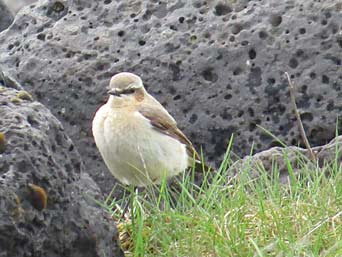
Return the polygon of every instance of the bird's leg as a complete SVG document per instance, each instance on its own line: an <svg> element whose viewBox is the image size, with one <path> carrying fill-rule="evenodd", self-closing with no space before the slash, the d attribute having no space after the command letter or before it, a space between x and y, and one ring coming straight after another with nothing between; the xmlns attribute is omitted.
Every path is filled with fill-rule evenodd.
<svg viewBox="0 0 342 257"><path fill-rule="evenodd" d="M125 216L127 212L130 212L131 215L130 215L132 219L133 212L132 214L134 206L133 205L134 198L132 197L135 197L135 194L138 188L137 186L132 186L131 184L129 189L130 195L128 201L126 201L122 210L122 214L121 219L125 219L126 218Z"/></svg>

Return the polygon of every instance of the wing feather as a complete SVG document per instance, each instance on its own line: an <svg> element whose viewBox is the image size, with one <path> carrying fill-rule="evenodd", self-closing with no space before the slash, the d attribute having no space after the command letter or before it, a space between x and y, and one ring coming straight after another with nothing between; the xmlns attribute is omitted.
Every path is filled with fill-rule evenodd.
<svg viewBox="0 0 342 257"><path fill-rule="evenodd" d="M189 157L194 158L198 161L202 161L199 155L193 146L191 142L182 132L177 126L177 124L170 114L164 109L157 109L152 106L148 106L139 106L138 111L139 113L149 120L154 129L177 140L186 145L187 152Z"/></svg>

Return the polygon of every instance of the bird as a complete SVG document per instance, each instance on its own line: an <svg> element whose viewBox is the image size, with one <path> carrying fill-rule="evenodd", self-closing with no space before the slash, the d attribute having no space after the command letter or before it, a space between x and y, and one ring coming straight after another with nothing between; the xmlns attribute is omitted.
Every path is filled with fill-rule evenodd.
<svg viewBox="0 0 342 257"><path fill-rule="evenodd" d="M108 93L109 95L108 101L97 110L92 122L92 131L95 143L106 165L113 176L123 184L138 187L145 187L151 184L160 184L163 178L168 178L183 172L195 164L202 167L200 156L191 142L177 126L176 121L162 105L151 95L145 89L142 79L137 75L127 72L122 72L113 76L110 81Z"/></svg>

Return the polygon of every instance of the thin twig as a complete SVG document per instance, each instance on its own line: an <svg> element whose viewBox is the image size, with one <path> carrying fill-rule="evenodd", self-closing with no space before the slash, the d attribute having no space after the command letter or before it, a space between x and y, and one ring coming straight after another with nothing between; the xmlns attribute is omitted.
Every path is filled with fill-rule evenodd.
<svg viewBox="0 0 342 257"><path fill-rule="evenodd" d="M296 103L295 96L295 89L288 73L286 71L285 74L287 78L289 86L290 92L291 101L292 103L296 118L298 123L299 131L306 147L308 150L310 155L310 159L313 161L316 161L316 157L310 145L305 132L300 116Z"/></svg>

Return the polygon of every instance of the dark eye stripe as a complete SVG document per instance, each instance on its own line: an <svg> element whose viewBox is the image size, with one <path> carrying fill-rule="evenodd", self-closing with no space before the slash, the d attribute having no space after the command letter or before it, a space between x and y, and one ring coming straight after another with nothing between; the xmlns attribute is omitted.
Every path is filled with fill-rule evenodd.
<svg viewBox="0 0 342 257"><path fill-rule="evenodd" d="M135 91L135 89L131 88L129 89L127 89L123 90L121 94L133 94Z"/></svg>

